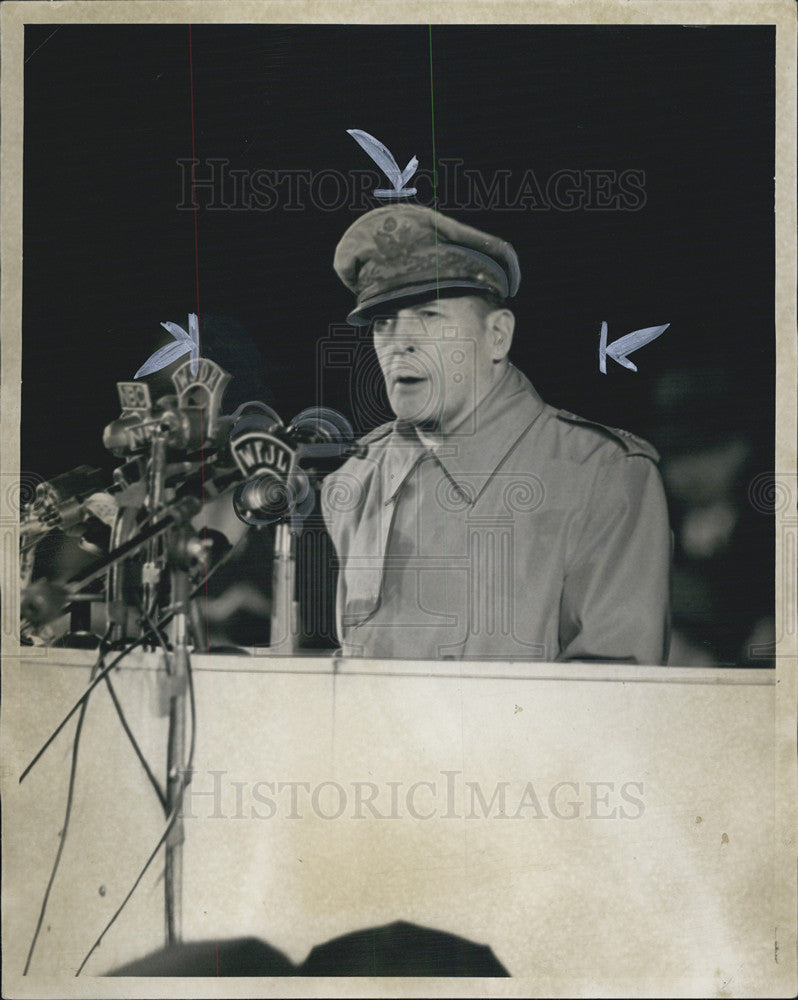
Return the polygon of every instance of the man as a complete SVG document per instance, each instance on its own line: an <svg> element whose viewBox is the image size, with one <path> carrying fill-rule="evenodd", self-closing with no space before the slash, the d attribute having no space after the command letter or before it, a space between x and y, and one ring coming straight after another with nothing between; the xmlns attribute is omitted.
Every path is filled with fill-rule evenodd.
<svg viewBox="0 0 798 1000"><path fill-rule="evenodd" d="M657 664L667 660L670 539L665 498L653 448L633 435L598 425L544 404L528 380L508 360L516 320L504 302L517 291L521 273L514 249L507 243L426 208L402 204L373 210L352 224L337 246L333 267L358 301L347 320L354 324L372 323L375 350L395 419L361 439L362 451L326 480L322 499L325 519L339 558L338 629L344 655L398 658L479 658L539 660L607 660Z"/></svg>

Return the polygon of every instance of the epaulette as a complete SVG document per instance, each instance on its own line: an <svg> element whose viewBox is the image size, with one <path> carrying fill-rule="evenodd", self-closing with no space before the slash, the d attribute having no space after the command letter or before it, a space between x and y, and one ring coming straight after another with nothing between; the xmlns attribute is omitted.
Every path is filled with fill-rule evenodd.
<svg viewBox="0 0 798 1000"><path fill-rule="evenodd" d="M659 462L660 456L658 452L649 442L626 430L607 426L587 419L564 410L557 410L557 416L567 421L584 425L604 433L622 446L627 455L642 455L649 458L655 462Z"/></svg>

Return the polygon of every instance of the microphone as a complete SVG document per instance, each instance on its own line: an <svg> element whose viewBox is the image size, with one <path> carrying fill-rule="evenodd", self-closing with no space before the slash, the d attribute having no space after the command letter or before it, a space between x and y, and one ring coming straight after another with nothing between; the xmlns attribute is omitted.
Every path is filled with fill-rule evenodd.
<svg viewBox="0 0 798 1000"><path fill-rule="evenodd" d="M274 523L287 516L291 510L295 484L302 488L302 482L297 482L296 449L278 415L264 404L244 404L237 412L235 422L231 431L229 445L231 454L245 481L236 487L233 498L233 505L237 516L245 523L256 526Z"/></svg>
<svg viewBox="0 0 798 1000"><path fill-rule="evenodd" d="M87 500L96 496L98 500L92 506L98 510L107 509L109 504L115 505L111 495L103 492L105 476L100 470L86 465L82 465L49 481L37 486L34 498L23 512L20 525L21 540L30 543L53 530L70 531L86 519L88 511L95 513L87 504ZM99 498L109 498L104 505ZM96 514L102 521L106 518Z"/></svg>
<svg viewBox="0 0 798 1000"><path fill-rule="evenodd" d="M110 567L124 558L140 551L153 539L163 534L173 526L186 523L201 510L201 501L192 497L186 497L168 507L160 519L144 528L137 534L100 559L66 580L41 577L25 589L21 597L21 616L35 627L48 623L63 613L71 599L96 579L107 574ZM197 563L206 556L200 551L206 547L201 541L196 546L193 542L184 549L188 563Z"/></svg>
<svg viewBox="0 0 798 1000"><path fill-rule="evenodd" d="M160 398L153 407L143 410L126 412L106 426L103 432L103 443L106 449L117 457L144 450L156 435L164 435L169 446L173 448L187 450L190 444L194 444L194 451L202 445L200 429L201 421L201 409L191 410L178 408L176 395L169 395Z"/></svg>
<svg viewBox="0 0 798 1000"><path fill-rule="evenodd" d="M169 448L189 452L196 451L205 446L215 447L223 441L230 422L221 417L221 400L231 376L218 365L207 358L200 358L195 362L188 360L171 375L176 394L163 396L152 406L149 385L143 382L117 382L117 390L122 412L119 418L107 425L103 433L103 445L117 456L144 451L155 437L162 437Z"/></svg>
<svg viewBox="0 0 798 1000"><path fill-rule="evenodd" d="M235 511L240 520L255 527L277 522L290 515L302 519L310 514L316 502L311 483L311 475L325 459L342 459L349 451L354 432L345 417L330 408L311 407L298 414L286 429L276 412L263 404L252 403L241 406L234 416L235 420L230 437L230 451L245 480L235 490L233 501ZM312 461L314 467L301 467L302 461Z"/></svg>

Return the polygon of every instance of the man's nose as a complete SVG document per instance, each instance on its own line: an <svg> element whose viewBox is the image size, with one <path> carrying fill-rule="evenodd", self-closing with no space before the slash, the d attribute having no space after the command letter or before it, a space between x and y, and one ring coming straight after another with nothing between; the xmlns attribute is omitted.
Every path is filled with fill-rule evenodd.
<svg viewBox="0 0 798 1000"><path fill-rule="evenodd" d="M414 352L425 335L424 327L419 316L403 316L400 312L396 317L393 341L395 348L398 352Z"/></svg>

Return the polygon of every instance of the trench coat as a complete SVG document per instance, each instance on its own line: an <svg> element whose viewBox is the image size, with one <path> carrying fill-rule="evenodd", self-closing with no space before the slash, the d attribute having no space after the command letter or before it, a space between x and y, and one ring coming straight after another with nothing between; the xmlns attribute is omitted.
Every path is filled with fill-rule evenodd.
<svg viewBox="0 0 798 1000"><path fill-rule="evenodd" d="M662 665L667 659L670 632L669 595L671 540L665 496L654 447L633 434L594 423L546 404L520 370L511 365L464 425L433 449L424 444L413 427L398 420L379 427L362 439L360 451L324 481L321 508L340 563L336 603L337 629L343 655L383 658L480 658L541 661L602 660Z"/></svg>

